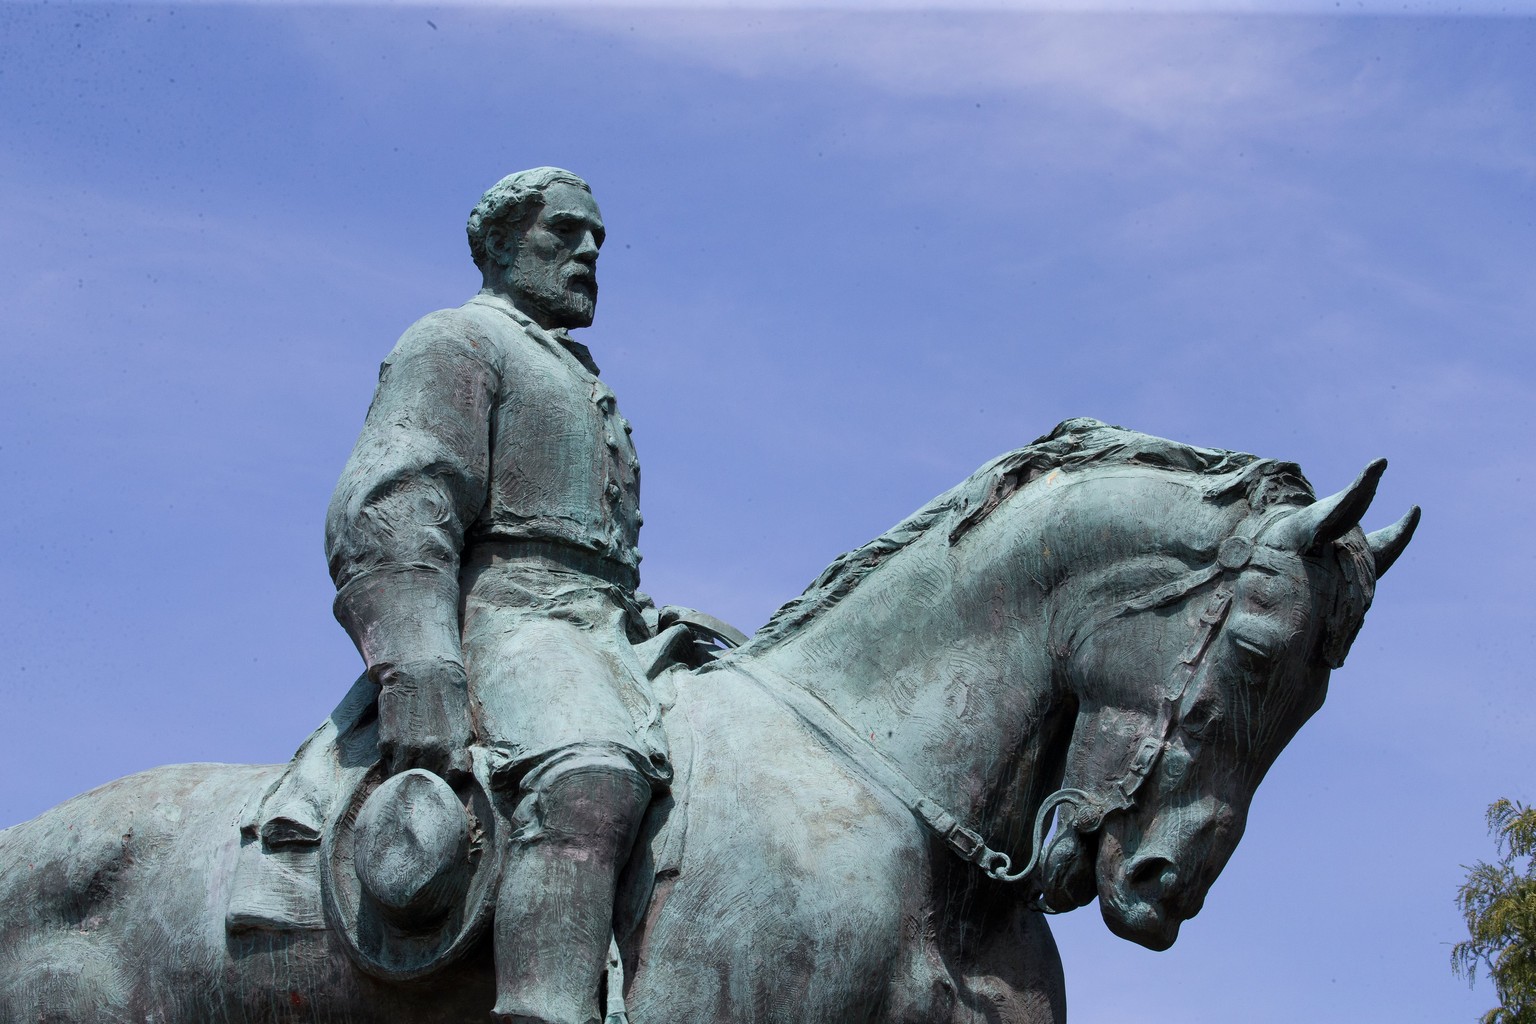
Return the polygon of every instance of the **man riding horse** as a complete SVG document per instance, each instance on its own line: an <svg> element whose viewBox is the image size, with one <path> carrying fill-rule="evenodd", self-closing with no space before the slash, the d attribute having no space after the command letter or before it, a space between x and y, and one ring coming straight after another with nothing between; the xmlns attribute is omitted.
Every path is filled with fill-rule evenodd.
<svg viewBox="0 0 1536 1024"><path fill-rule="evenodd" d="M566 332L592 324L597 290L595 268L605 229L587 183L567 171L545 167L509 175L487 191L469 216L467 237L484 286L462 306L430 313L409 328L384 362L362 433L338 483L327 517L326 549L337 592L335 610L378 685L379 746L392 783L409 776L417 788L467 778L477 757L495 803L513 830L495 906L496 1021L585 1024L599 1017L596 998L608 948L615 886L654 791L667 786L672 773L654 697L632 645L649 634L638 595L639 468L628 425L587 349Z"/></svg>

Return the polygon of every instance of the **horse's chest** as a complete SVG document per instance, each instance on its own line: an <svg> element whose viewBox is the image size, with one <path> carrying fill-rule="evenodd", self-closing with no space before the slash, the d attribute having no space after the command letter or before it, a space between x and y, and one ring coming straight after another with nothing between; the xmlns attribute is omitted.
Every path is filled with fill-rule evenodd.
<svg viewBox="0 0 1536 1024"><path fill-rule="evenodd" d="M882 1024L945 1024L955 1019L957 985L942 955L932 912L926 911L908 916L904 924L902 946L889 981Z"/></svg>

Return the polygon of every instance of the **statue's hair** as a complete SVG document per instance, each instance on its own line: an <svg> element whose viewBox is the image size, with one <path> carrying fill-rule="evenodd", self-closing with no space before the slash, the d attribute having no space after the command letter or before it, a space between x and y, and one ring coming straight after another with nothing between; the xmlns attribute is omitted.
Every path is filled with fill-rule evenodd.
<svg viewBox="0 0 1536 1024"><path fill-rule="evenodd" d="M572 172L560 168L544 166L516 172L503 178L486 191L470 213L466 227L471 254L477 266L484 267L490 257L485 244L487 233L495 227L516 228L524 226L543 206L545 191L555 183L570 184L591 193L588 183Z"/></svg>
<svg viewBox="0 0 1536 1024"><path fill-rule="evenodd" d="M1223 450L1199 448L1121 428L1088 417L1067 420L1031 444L998 457L871 542L840 556L799 596L781 607L752 639L753 647L772 645L839 602L877 567L942 523L948 525L950 543L954 543L989 516L1010 496L1049 471L1098 464L1137 464L1210 478L1203 491L1207 500L1224 500L1239 493L1255 511L1281 502L1305 505L1315 499L1313 490L1296 465Z"/></svg>

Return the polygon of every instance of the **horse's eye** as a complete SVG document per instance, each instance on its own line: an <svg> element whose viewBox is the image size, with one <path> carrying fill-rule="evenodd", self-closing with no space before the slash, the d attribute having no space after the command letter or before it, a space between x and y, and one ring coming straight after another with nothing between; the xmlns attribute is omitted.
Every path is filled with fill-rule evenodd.
<svg viewBox="0 0 1536 1024"><path fill-rule="evenodd" d="M1195 739L1199 739L1219 717L1219 710L1214 699L1203 697L1196 700L1188 710L1180 724L1184 732Z"/></svg>
<svg viewBox="0 0 1536 1024"><path fill-rule="evenodd" d="M1187 774L1193 761L1191 751L1182 743L1176 742L1169 744L1163 754L1162 763L1162 773L1165 783L1171 786L1179 784Z"/></svg>
<svg viewBox="0 0 1536 1024"><path fill-rule="evenodd" d="M1235 646L1241 651L1255 659L1267 659L1272 655L1267 647L1247 637L1234 633L1232 639Z"/></svg>

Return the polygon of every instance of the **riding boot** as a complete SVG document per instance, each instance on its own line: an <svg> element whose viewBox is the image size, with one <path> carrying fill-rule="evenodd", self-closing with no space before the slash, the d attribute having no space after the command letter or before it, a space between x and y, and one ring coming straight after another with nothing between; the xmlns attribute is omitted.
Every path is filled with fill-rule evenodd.
<svg viewBox="0 0 1536 1024"><path fill-rule="evenodd" d="M651 795L651 786L625 757L605 751L562 756L533 771L526 779L513 822L518 827L500 888L494 922L497 998L493 1019L504 1024L588 1024L602 1019L597 996L609 949L616 879L632 848Z"/></svg>

